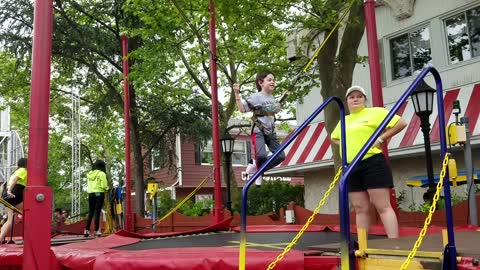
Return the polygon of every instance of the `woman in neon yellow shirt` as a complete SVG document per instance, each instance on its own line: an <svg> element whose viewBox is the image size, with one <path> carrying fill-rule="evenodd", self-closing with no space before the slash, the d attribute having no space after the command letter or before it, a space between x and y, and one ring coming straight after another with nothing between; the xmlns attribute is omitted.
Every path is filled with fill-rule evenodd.
<svg viewBox="0 0 480 270"><path fill-rule="evenodd" d="M95 236L101 236L100 225L100 216L101 210L104 204L105 192L109 191L108 190L108 186L106 174L106 163L102 160L96 160L93 165L92 170L87 173L87 189L88 195L89 211L88 215L85 229L84 234L85 238L89 236L92 217L94 220Z"/></svg>
<svg viewBox="0 0 480 270"><path fill-rule="evenodd" d="M11 176L8 182L7 187L6 194L4 199L13 206L17 208L21 209L23 205L23 196L24 190L27 184L27 158L20 158L17 163L17 169ZM6 207L7 216L7 220L1 228L0 235L0 240L2 244L6 243L5 237L8 233L9 235L12 228L12 223L14 215L14 210Z"/></svg>
<svg viewBox="0 0 480 270"><path fill-rule="evenodd" d="M383 134L381 134L373 146L365 155L362 160L353 171L350 176L347 183L350 200L354 208L356 215L356 222L357 228L364 228L368 231L370 224L370 201L376 209L384 225L385 230L389 238L398 238L398 221L395 213L390 203L390 190L393 186L393 179L391 170L382 152L382 144L405 128L407 124L401 117L395 115L386 128ZM350 115L346 116L346 129L347 163L351 162L387 115L388 111L384 108L376 107L370 108L366 108L366 95L364 89L359 86L352 86L347 90L346 97ZM339 145L341 139L340 128L338 124L331 135L332 142Z"/></svg>

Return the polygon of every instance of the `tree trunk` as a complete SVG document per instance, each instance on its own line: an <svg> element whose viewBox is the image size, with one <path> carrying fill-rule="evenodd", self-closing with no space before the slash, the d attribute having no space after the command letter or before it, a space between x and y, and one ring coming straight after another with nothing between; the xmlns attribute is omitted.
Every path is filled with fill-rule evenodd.
<svg viewBox="0 0 480 270"><path fill-rule="evenodd" d="M343 34L340 46L338 49L338 31L333 34L320 53L317 59L320 69L321 93L324 100L331 96L335 95L344 98L346 91L351 85L353 77L353 73L357 60L357 53L359 45L365 29L364 25L365 20L363 10L363 5L357 2L352 8L348 17L348 21ZM339 109L337 105L331 104L325 110L325 119L326 129L330 135L340 119ZM332 148L335 167L337 169L341 164L341 160L339 154L339 146L332 144ZM344 101L345 108L348 114L348 109ZM337 49L339 53L336 55Z"/></svg>
<svg viewBox="0 0 480 270"><path fill-rule="evenodd" d="M142 142L140 136L139 129L138 116L138 110L136 104L136 97L134 87L130 85L129 89L131 105L130 106L130 122L131 132L130 130L131 138L131 150L133 154L133 162L131 163L133 167L133 175L135 190L135 200L136 212L142 217L144 212L145 207L144 202L144 168L144 164L142 156Z"/></svg>

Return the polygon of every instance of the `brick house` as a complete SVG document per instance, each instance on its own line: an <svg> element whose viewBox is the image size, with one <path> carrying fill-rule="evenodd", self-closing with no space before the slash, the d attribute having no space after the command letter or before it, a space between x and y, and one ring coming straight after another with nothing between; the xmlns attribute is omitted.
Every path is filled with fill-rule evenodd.
<svg viewBox="0 0 480 270"><path fill-rule="evenodd" d="M146 164L145 179L151 178L160 183L159 187L165 189L171 190L173 199L181 199L185 197L194 190L205 177L209 176L212 178L194 195L195 201L200 201L205 198L209 198L213 199L214 190L213 173L213 149L211 140L203 147L177 136L176 143L176 168L178 168L176 172L169 171L162 166L162 158L153 150ZM234 151L232 155L232 162L236 183L239 188L243 187L246 177L244 172L251 157L253 157L250 136L244 131L237 129L231 129L231 135L235 137ZM292 178L279 176L271 177L265 176L265 180L271 180L288 181L294 184L303 184L303 178L299 177ZM222 159L221 164L222 191L225 193L226 187L223 171L224 163Z"/></svg>

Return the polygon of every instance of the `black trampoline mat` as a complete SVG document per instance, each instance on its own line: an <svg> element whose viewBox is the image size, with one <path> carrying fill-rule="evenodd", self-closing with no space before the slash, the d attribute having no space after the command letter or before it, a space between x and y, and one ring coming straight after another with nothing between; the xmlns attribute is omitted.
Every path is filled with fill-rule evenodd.
<svg viewBox="0 0 480 270"><path fill-rule="evenodd" d="M162 238L150 239L146 239L134 244L115 248L118 250L145 250L150 249L173 248L208 247L239 247L240 243L240 233L232 232L221 232L214 233L191 235ZM293 239L298 232L257 232L247 234L247 248L252 248L260 250L283 250ZM304 232L302 236L297 243L292 249L304 251L308 250L311 246L334 243L340 242L340 232L324 231L322 232ZM387 236L381 236L369 235L369 239L382 239ZM351 235L352 240L357 240L356 234Z"/></svg>

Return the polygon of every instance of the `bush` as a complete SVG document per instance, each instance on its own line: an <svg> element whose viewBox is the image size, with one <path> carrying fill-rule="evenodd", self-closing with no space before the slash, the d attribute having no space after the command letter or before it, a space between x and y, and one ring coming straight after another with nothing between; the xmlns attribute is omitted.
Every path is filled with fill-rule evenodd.
<svg viewBox="0 0 480 270"><path fill-rule="evenodd" d="M187 216L202 216L210 213L213 206L213 200L209 199L206 199L200 202L192 203L192 201L188 201L179 208L178 211L179 212Z"/></svg>
<svg viewBox="0 0 480 270"><path fill-rule="evenodd" d="M158 192L157 199L158 206L157 213L157 217L161 218L162 217L169 212L172 208L176 206L176 201L171 198L171 192L167 190L162 191Z"/></svg>
<svg viewBox="0 0 480 270"><path fill-rule="evenodd" d="M200 202L194 203L190 200L184 203L177 211L182 214L188 216L201 216L210 213L213 206L213 200L206 199ZM157 196L158 204L157 217L160 218L167 214L168 212L179 204L181 200L175 200L171 199L170 191L160 191Z"/></svg>
<svg viewBox="0 0 480 270"><path fill-rule="evenodd" d="M296 185L297 186L291 185L287 182L279 181L264 181L261 187L252 186L249 190L248 199L248 215L259 215L274 212L279 214L280 208L286 208L290 202L294 202L300 206L304 206L304 186ZM240 202L234 206L234 211L240 212Z"/></svg>

